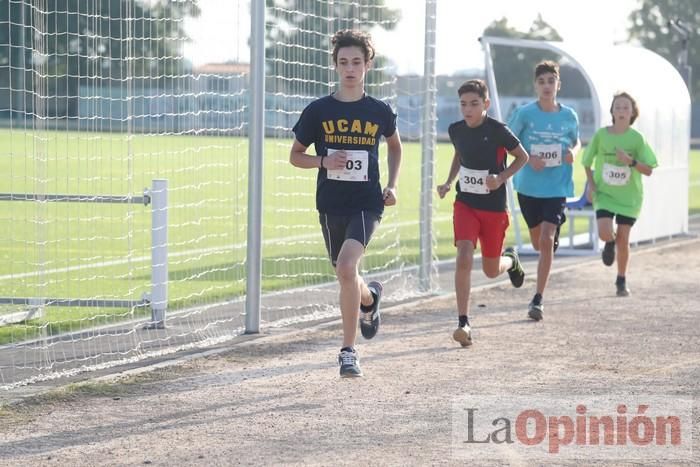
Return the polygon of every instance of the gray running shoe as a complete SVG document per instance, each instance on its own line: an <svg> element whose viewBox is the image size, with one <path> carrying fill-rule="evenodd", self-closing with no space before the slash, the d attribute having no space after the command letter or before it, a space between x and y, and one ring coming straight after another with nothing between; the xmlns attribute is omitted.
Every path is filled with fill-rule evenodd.
<svg viewBox="0 0 700 467"><path fill-rule="evenodd" d="M543 307L542 303L535 303L534 300L530 302L528 310L528 317L536 321L541 321L543 318Z"/></svg>
<svg viewBox="0 0 700 467"><path fill-rule="evenodd" d="M626 297L630 295L630 291L627 287L626 285L626 281L618 281L620 280L616 281L616 295L619 297Z"/></svg>
<svg viewBox="0 0 700 467"><path fill-rule="evenodd" d="M349 377L359 377L363 376L362 372L359 365L359 356L357 352L353 349L352 351L346 350L341 350L338 359L340 366L340 376L344 378Z"/></svg>

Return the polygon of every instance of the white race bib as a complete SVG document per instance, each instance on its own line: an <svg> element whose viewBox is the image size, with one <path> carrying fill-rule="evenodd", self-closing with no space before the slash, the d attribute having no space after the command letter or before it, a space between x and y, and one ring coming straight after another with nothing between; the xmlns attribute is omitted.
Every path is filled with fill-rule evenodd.
<svg viewBox="0 0 700 467"><path fill-rule="evenodd" d="M611 164L605 163L603 165L603 181L607 184L613 186L621 186L625 185L629 182L631 175L631 171L629 167L625 166L619 166Z"/></svg>
<svg viewBox="0 0 700 467"><path fill-rule="evenodd" d="M486 185L486 178L488 175L488 170L477 170L471 169L461 166L459 176L459 183L460 191L462 192L478 194L487 194L491 192Z"/></svg>
<svg viewBox="0 0 700 467"><path fill-rule="evenodd" d="M531 154L543 159L546 167L554 167L562 165L562 146L559 144L533 144L531 147Z"/></svg>
<svg viewBox="0 0 700 467"><path fill-rule="evenodd" d="M345 150L347 155L346 164L343 169L327 169L327 178L333 180L355 182L363 182L368 181L368 165L369 159L368 152L364 150ZM330 155L339 150L329 148L327 152Z"/></svg>

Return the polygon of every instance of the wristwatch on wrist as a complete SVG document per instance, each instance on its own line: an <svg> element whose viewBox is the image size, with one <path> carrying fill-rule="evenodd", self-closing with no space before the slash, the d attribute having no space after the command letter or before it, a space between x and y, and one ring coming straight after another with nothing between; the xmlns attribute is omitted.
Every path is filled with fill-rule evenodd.
<svg viewBox="0 0 700 467"><path fill-rule="evenodd" d="M636 159L633 159L631 163L630 162L629 167L635 167L637 164L638 163Z"/></svg>

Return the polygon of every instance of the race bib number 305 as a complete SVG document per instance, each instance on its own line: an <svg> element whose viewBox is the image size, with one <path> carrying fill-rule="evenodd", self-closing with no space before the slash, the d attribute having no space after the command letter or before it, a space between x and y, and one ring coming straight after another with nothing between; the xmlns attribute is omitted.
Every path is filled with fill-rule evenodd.
<svg viewBox="0 0 700 467"><path fill-rule="evenodd" d="M554 167L562 165L562 146L559 144L533 144L531 147L531 154L544 160L546 167Z"/></svg>
<svg viewBox="0 0 700 467"><path fill-rule="evenodd" d="M625 185L629 182L631 175L631 171L629 167L625 166L619 166L611 164L605 163L603 165L603 181L607 184L613 186L621 186Z"/></svg>
<svg viewBox="0 0 700 467"><path fill-rule="evenodd" d="M488 170L479 170L469 169L464 166L460 167L459 182L460 191L462 192L478 194L487 194L491 191L486 187L486 178L488 174Z"/></svg>
<svg viewBox="0 0 700 467"><path fill-rule="evenodd" d="M364 150L345 150L347 157L346 163L344 168L340 169L327 169L327 178L333 180L352 182L363 182L368 180L368 165L369 159L368 152ZM328 148L328 155L332 154L338 150Z"/></svg>

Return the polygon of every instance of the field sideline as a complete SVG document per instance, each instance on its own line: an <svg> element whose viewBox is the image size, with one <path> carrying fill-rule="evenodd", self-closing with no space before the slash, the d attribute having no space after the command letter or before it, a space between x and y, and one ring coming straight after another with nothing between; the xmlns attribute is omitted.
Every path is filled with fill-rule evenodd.
<svg viewBox="0 0 700 467"><path fill-rule="evenodd" d="M40 139L22 131L0 130L0 170L7 175L0 183L0 193L33 193L139 195L154 177L169 179L170 297L174 308L239 296L244 293L245 277L247 182L247 139L198 136L161 136L60 132L46 132ZM39 291L46 297L137 299L149 289L150 265L150 208L138 205L4 202L0 221L13 227L5 241L0 243L0 297L31 297ZM314 173L293 168L287 161L290 141L268 140L266 144L264 210L263 290L268 291L330 281L332 277L320 238L313 203ZM420 171L420 143L405 143L398 206L388 210L364 266L369 271L393 264L415 264L419 256L418 227ZM108 309L67 309L51 306L42 320L29 327L7 326L0 328L0 343L8 342L38 326L51 324L50 334L84 326L85 320L99 317L100 324L134 316L130 310ZM444 201L434 197L434 222L435 253L439 259L452 258L451 194ZM691 151L690 213L700 212L700 151ZM435 184L444 181L451 159L452 145L441 141L436 150ZM582 187L583 170L577 163L575 173L577 191ZM37 264L44 264L48 273L36 274ZM513 243L512 227L507 242ZM0 310L11 313L12 306ZM283 214L284 224L276 222ZM521 232L527 231L521 220Z"/></svg>

